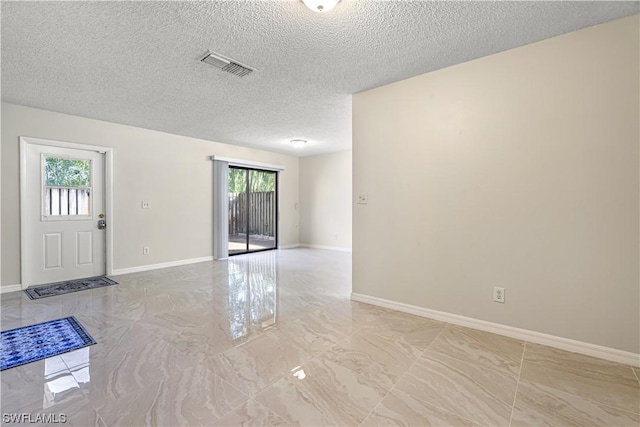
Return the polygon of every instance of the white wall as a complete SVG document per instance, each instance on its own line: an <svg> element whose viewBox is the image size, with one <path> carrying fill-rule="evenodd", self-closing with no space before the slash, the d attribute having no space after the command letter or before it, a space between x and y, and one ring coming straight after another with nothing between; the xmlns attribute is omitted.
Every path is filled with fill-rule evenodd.
<svg viewBox="0 0 640 427"><path fill-rule="evenodd" d="M128 126L2 103L2 168L1 221L2 285L20 284L19 171L19 136L27 136L110 147L114 147L114 216L110 222L114 229L114 268L118 269L208 256L212 256L212 193L213 163L208 156L215 155L282 165L287 169L280 174L280 245L298 244L298 159L294 157L234 146ZM141 210L142 199L152 201L152 209ZM151 246L151 255L142 255L142 246Z"/></svg>
<svg viewBox="0 0 640 427"><path fill-rule="evenodd" d="M353 133L354 193L369 193L368 205L354 205L353 292L628 351L639 354L639 116L639 19L633 16L465 63L355 95L353 101ZM492 303L492 287L506 287L506 304Z"/></svg>
<svg viewBox="0 0 640 427"><path fill-rule="evenodd" d="M350 249L352 244L352 151L345 151L331 154L306 157L300 159L299 183L300 199L300 243L305 244L344 248Z"/></svg>

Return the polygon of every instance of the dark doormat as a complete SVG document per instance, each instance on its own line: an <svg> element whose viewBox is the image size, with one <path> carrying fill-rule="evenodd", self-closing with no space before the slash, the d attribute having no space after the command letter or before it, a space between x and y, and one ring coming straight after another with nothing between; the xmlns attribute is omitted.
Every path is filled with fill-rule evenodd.
<svg viewBox="0 0 640 427"><path fill-rule="evenodd" d="M91 289L119 284L103 275L98 277L86 278L54 283L27 288L24 291L31 300L70 293Z"/></svg>
<svg viewBox="0 0 640 427"><path fill-rule="evenodd" d="M1 349L0 358L0 371L78 349L90 345L97 344L74 316L64 318L1 332L0 345Z"/></svg>

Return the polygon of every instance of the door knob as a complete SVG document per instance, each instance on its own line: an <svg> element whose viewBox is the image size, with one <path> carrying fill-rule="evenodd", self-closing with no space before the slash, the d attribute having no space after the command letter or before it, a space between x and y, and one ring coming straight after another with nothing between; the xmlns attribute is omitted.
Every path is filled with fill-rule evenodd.
<svg viewBox="0 0 640 427"><path fill-rule="evenodd" d="M98 229L106 229L106 221L102 219L98 221Z"/></svg>

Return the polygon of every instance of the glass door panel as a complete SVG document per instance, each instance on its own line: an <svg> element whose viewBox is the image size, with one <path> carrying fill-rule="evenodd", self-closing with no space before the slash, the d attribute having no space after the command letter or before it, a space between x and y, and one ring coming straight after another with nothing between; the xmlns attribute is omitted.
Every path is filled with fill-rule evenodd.
<svg viewBox="0 0 640 427"><path fill-rule="evenodd" d="M277 172L259 170L230 166L228 179L229 207L229 241L228 245L229 255L273 249L277 248Z"/></svg>
<svg viewBox="0 0 640 427"><path fill-rule="evenodd" d="M249 249L250 251L276 248L276 185L277 173L268 171L250 170L249 173L250 190L249 207Z"/></svg>
<svg viewBox="0 0 640 427"><path fill-rule="evenodd" d="M247 230L247 198L248 170L244 169L229 167L228 178L229 188L228 192L229 202L229 234L228 251L230 255L246 252L248 239Z"/></svg>

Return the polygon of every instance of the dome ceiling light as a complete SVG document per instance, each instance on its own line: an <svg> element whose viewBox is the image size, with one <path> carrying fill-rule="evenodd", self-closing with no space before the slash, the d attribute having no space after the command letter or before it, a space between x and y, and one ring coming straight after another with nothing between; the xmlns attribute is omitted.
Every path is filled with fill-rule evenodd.
<svg viewBox="0 0 640 427"><path fill-rule="evenodd" d="M321 13L325 13L331 11L337 4L341 0L302 0L303 3L310 9L315 12Z"/></svg>
<svg viewBox="0 0 640 427"><path fill-rule="evenodd" d="M290 142L293 147L297 149L303 148L306 145L307 141L308 140L300 139L292 139Z"/></svg>

